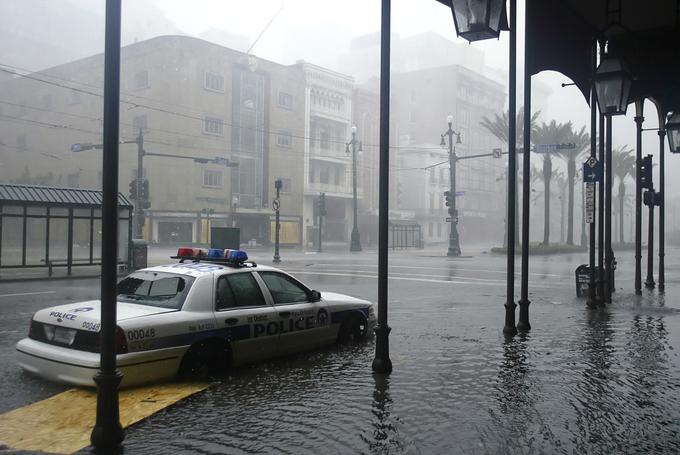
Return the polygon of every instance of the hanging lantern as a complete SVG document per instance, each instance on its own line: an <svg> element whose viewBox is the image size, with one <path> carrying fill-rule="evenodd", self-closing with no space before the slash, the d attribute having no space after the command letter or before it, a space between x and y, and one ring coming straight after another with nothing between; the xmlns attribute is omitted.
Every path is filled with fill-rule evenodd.
<svg viewBox="0 0 680 455"><path fill-rule="evenodd" d="M493 38L498 38L501 30L501 19L505 0L452 0L452 11L457 34L470 42L475 41Z"/></svg>
<svg viewBox="0 0 680 455"><path fill-rule="evenodd" d="M632 76L623 62L618 58L605 55L602 60L595 73L594 79L598 105L600 112L606 115L625 115L629 99L629 96L632 83Z"/></svg>
<svg viewBox="0 0 680 455"><path fill-rule="evenodd" d="M667 120L665 127L668 138L671 153L680 153L680 112L677 112L670 115Z"/></svg>

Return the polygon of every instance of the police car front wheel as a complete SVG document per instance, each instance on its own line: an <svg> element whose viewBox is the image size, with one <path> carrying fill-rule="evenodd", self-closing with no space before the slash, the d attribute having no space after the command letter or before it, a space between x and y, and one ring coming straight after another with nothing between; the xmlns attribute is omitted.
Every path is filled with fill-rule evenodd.
<svg viewBox="0 0 680 455"><path fill-rule="evenodd" d="M179 375L180 379L206 380L212 377L222 375L226 370L229 363L229 347L220 341L206 341L195 344L188 349L183 358L179 371Z"/></svg>
<svg viewBox="0 0 680 455"><path fill-rule="evenodd" d="M367 332L367 323L363 315L357 314L353 314L346 319L341 326L338 335L338 343L345 344L360 341L366 338Z"/></svg>

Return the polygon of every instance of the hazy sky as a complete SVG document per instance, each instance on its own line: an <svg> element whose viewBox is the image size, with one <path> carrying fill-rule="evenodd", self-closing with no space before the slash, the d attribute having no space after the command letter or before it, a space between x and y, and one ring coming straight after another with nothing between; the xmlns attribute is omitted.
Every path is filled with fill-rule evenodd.
<svg viewBox="0 0 680 455"><path fill-rule="evenodd" d="M252 44L279 9L281 11L251 51L260 57L286 64L302 59L340 71L339 57L348 52L351 38L380 31L380 0L348 0L344 1L318 0L124 0L123 28L144 39L177 29L191 35L197 35L210 29L222 30L231 34L242 35ZM448 39L457 40L450 10L435 0L392 0L392 32L404 37L428 31L437 33ZM549 71L535 76L534 80L541 81L553 90L542 118L562 122L571 121L578 127L589 124L589 109L583 97L575 87L560 87L561 82L569 82L567 77ZM1 0L0 13L15 12L25 6L28 11L11 20L24 24L20 30L34 30L37 34L46 26L45 21L39 21L33 11L45 10L48 5L54 11L53 0ZM484 51L487 65L506 70L508 59L508 33L504 32L499 39L471 44ZM630 106L628 116L615 118L614 145L634 145L634 107ZM105 0L68 0L80 8L103 18ZM68 31L79 30L68 18L54 17L48 25L58 28L53 35L61 38ZM518 24L519 66L520 71L523 55L523 0L519 0ZM653 131L644 135L644 153L658 153L658 139ZM657 114L651 103L647 103L645 127L657 127ZM89 41L97 42L96 49L103 49L103 19L100 36L88 36ZM680 166L672 156L668 163L671 171L680 171ZM72 38L74 48L83 43L81 38Z"/></svg>

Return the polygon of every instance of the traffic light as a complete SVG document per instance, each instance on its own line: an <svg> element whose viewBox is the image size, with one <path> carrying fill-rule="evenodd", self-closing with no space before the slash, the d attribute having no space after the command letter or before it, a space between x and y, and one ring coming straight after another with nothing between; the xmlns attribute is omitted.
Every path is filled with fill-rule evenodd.
<svg viewBox="0 0 680 455"><path fill-rule="evenodd" d="M648 189L653 189L652 172L652 155L648 155L641 159L640 166L640 177L641 187Z"/></svg>
<svg viewBox="0 0 680 455"><path fill-rule="evenodd" d="M278 178L280 179L276 179L274 183L275 185L275 189L279 191L282 189L282 179Z"/></svg>
<svg viewBox="0 0 680 455"><path fill-rule="evenodd" d="M653 191L645 191L643 194L643 201L644 205L649 206L655 205L655 195Z"/></svg>
<svg viewBox="0 0 680 455"><path fill-rule="evenodd" d="M129 187L129 194L131 199L136 200L137 200L137 183L136 179L130 182Z"/></svg>
<svg viewBox="0 0 680 455"><path fill-rule="evenodd" d="M326 208L325 197L325 193L320 193L319 198L319 212L320 216L326 216L327 213Z"/></svg>
<svg viewBox="0 0 680 455"><path fill-rule="evenodd" d="M143 179L141 183L141 190L139 196L141 200L148 200L149 198L149 183L148 179Z"/></svg>
<svg viewBox="0 0 680 455"><path fill-rule="evenodd" d="M451 206L451 202L450 198L451 196L451 192L449 191L445 191L444 194L445 200L445 204L448 208L449 207Z"/></svg>

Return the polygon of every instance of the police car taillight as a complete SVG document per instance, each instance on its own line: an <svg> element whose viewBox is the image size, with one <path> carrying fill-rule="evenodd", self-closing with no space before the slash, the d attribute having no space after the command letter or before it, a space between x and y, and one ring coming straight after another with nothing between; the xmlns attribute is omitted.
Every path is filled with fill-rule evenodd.
<svg viewBox="0 0 680 455"><path fill-rule="evenodd" d="M116 353L119 354L128 353L128 347L126 338L123 329L118 326L116 326L115 341Z"/></svg>

